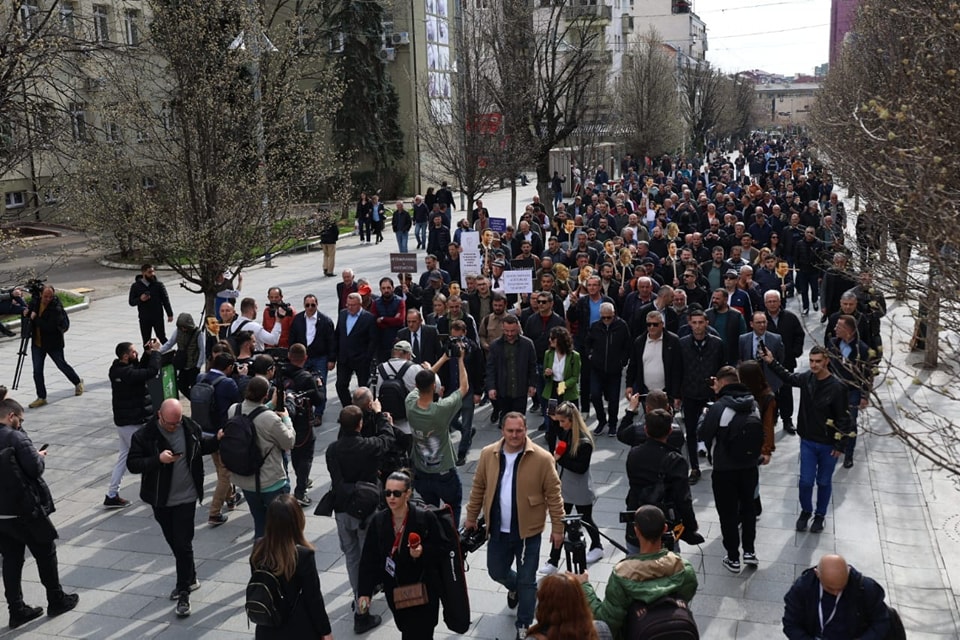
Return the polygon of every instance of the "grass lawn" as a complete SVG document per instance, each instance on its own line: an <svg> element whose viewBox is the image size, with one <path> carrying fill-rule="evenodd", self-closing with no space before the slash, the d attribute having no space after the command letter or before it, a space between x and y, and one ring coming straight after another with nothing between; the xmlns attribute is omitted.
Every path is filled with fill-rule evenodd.
<svg viewBox="0 0 960 640"><path fill-rule="evenodd" d="M58 290L56 294L65 308L69 308L77 305L83 303L83 297L66 291ZM18 319L18 317L14 315L6 315L4 316L0 316L0 322L5 323L14 321ZM30 301L29 295L26 299L29 304Z"/></svg>

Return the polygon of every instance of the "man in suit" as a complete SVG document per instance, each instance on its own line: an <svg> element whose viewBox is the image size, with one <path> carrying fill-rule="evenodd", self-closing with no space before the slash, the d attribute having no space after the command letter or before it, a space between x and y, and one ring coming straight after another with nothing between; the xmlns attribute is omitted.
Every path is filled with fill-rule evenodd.
<svg viewBox="0 0 960 640"><path fill-rule="evenodd" d="M768 321L765 312L755 311L752 318L752 330L740 336L739 341L739 358L740 362L747 360L755 360L762 363L764 375L771 390L775 394L779 391L782 382L768 367L763 361L759 346L762 342L774 355L777 360L782 362L785 356L785 349L781 336L768 330Z"/></svg>
<svg viewBox="0 0 960 640"><path fill-rule="evenodd" d="M336 390L342 406L347 406L352 402L349 389L351 377L356 374L359 386L368 383L377 342L377 329L374 315L362 309L362 299L359 293L351 293L347 297L345 310L340 311L334 341L335 346L327 366L329 371L337 367Z"/></svg>
<svg viewBox="0 0 960 640"><path fill-rule="evenodd" d="M800 320L794 313L782 308L782 299L779 292L772 290L764 293L764 304L766 309L767 327L769 331L777 333L781 338L784 348L783 359L779 361L787 371L793 372L797 364L797 358L802 356L804 350L805 332ZM777 404L784 431L791 435L797 435L793 423L794 401L793 388L787 385L782 385L777 394Z"/></svg>
<svg viewBox="0 0 960 640"><path fill-rule="evenodd" d="M348 268L343 270L342 275L342 282L337 283L336 287L338 303L338 312L346 308L346 304L347 296L358 291L358 285L355 279L355 274L352 269Z"/></svg>
<svg viewBox="0 0 960 640"><path fill-rule="evenodd" d="M397 335L398 340L410 342L413 350L412 357L413 362L420 364L425 362L432 366L438 361L442 353L442 347L436 327L425 325L420 311L415 309L407 310L406 319L406 327L400 329Z"/></svg>
<svg viewBox="0 0 960 640"><path fill-rule="evenodd" d="M663 390L671 402L680 397L680 388L682 376L682 361L680 357L679 339L676 334L665 329L664 320L659 311L653 309L647 313L644 333L640 333L634 341L626 372L626 383L625 396L629 399L637 392L643 401L652 390ZM661 353L658 359L652 351L649 360L645 355L648 348Z"/></svg>
<svg viewBox="0 0 960 640"><path fill-rule="evenodd" d="M530 339L520 335L519 319L509 313L503 320L503 336L492 343L486 365L485 383L488 396L494 404L494 410L499 417L512 412L526 413L527 398L533 396L536 390L536 360L535 347Z"/></svg>
<svg viewBox="0 0 960 640"><path fill-rule="evenodd" d="M304 368L319 375L322 381L320 392L322 402L313 408L317 418L322 417L325 408L326 398L326 386L328 371L328 363L333 355L335 346L335 330L333 322L330 318L318 310L318 301L316 295L308 294L303 299L304 311L299 313L294 317L290 330L290 336L291 344L302 344L306 346L307 352L307 359Z"/></svg>

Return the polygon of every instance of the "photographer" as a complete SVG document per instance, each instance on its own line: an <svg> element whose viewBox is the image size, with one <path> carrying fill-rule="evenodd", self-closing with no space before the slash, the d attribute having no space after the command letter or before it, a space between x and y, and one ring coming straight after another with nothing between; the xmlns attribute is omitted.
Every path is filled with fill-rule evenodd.
<svg viewBox="0 0 960 640"><path fill-rule="evenodd" d="M465 352L464 362L468 380L468 390L463 394L461 408L455 416L450 428L461 432L461 437L458 447L456 465L463 466L471 446L474 433L473 422L476 403L479 402L482 390L478 385L482 377L482 360L479 346L467 337L467 325L461 320L454 320L450 325L450 334L446 350L433 368L439 374L445 398L460 388L459 355L461 351Z"/></svg>
<svg viewBox="0 0 960 640"><path fill-rule="evenodd" d="M25 316L28 308L23 296L23 291L18 287L16 287L7 292L0 292L0 316L10 315ZM17 333L9 329L0 321L0 335L8 337L15 337Z"/></svg>
<svg viewBox="0 0 960 640"><path fill-rule="evenodd" d="M282 373L284 390L288 400L293 403L292 421L295 433L295 442L291 454L291 462L296 478L294 496L301 506L309 506L312 501L306 494L315 451L316 438L312 424L313 408L319 405L323 400L315 375L305 368L307 361L307 351L304 345L297 343L291 346L288 351L288 362Z"/></svg>
<svg viewBox="0 0 960 640"><path fill-rule="evenodd" d="M667 531L667 525L663 512L654 505L646 505L636 509L633 526L639 542L639 553L630 556L616 565L607 583L604 601L598 598L586 572L578 575L593 613L595 620L606 622L615 637L620 637L631 607L637 602L648 604L668 595L689 602L694 597L698 585L696 573L691 564L674 553L663 548L662 538Z"/></svg>
<svg viewBox="0 0 960 640"><path fill-rule="evenodd" d="M689 486L687 480L688 466L680 451L666 443L672 428L673 417L667 410L657 409L646 415L645 430L648 437L643 443L633 447L627 457L626 470L630 488L626 500L626 508L632 511L644 505L654 505L669 516L672 521L680 520L684 528L682 539L689 544L696 544L703 541L698 532L698 524L694 513ZM635 527L627 526L626 545L630 551L635 552L642 547L642 542L635 537ZM639 394L632 395L628 407L628 412L636 412L639 404Z"/></svg>
<svg viewBox="0 0 960 640"><path fill-rule="evenodd" d="M31 321L32 341L31 351L34 379L37 390L37 399L30 404L29 408L37 408L47 404L47 394L43 373L45 360L48 354L59 369L75 387L75 396L81 396L84 390L83 382L71 366L66 362L64 352L65 343L64 336L70 325L69 318L53 287L48 285L43 287L41 295L31 300L29 315Z"/></svg>
<svg viewBox="0 0 960 640"><path fill-rule="evenodd" d="M280 336L275 346L288 348L290 344L290 334L296 312L294 308L283 299L283 293L280 287L270 287L267 292L268 304L263 313L262 320L262 326L265 331L271 332L276 324L280 323Z"/></svg>

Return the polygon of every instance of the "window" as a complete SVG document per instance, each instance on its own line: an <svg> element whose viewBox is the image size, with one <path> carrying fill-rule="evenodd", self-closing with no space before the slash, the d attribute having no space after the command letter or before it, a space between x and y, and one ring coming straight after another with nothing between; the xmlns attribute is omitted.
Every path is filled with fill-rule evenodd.
<svg viewBox="0 0 960 640"><path fill-rule="evenodd" d="M0 149L12 148L14 142L14 127L12 123L8 121L0 122Z"/></svg>
<svg viewBox="0 0 960 640"><path fill-rule="evenodd" d="M332 53L342 53L344 50L344 36L343 32L338 32L330 37L329 44L329 51Z"/></svg>
<svg viewBox="0 0 960 640"><path fill-rule="evenodd" d="M124 36L125 44L129 46L137 46L140 41L140 36L138 26L140 18L140 12L136 10L126 10L124 13Z"/></svg>
<svg viewBox="0 0 960 640"><path fill-rule="evenodd" d="M151 191L156 188L156 184L154 178L150 176L144 176L141 180L141 186L143 190L147 191Z"/></svg>
<svg viewBox="0 0 960 640"><path fill-rule="evenodd" d="M164 102L161 106L160 115L160 121L167 138L172 140L175 136L175 129L176 125L175 120L175 114L172 107L169 102Z"/></svg>
<svg viewBox="0 0 960 640"><path fill-rule="evenodd" d="M122 142L122 134L120 126L115 121L109 121L104 124L105 139L109 143L118 143Z"/></svg>
<svg viewBox="0 0 960 640"><path fill-rule="evenodd" d="M101 5L93 5L93 12L94 41L101 44L110 42L108 14L109 10L107 6Z"/></svg>
<svg viewBox="0 0 960 640"><path fill-rule="evenodd" d="M312 133L316 131L315 119L315 115L313 111L309 108L305 110L302 120L303 131L307 133Z"/></svg>
<svg viewBox="0 0 960 640"><path fill-rule="evenodd" d="M7 209L21 208L25 206L26 198L26 192L22 191L17 192L7 192L5 195L5 205Z"/></svg>
<svg viewBox="0 0 960 640"><path fill-rule="evenodd" d="M77 103L73 103L69 105L69 113L72 137L74 142L84 142L87 138L85 112L84 105Z"/></svg>
<svg viewBox="0 0 960 640"><path fill-rule="evenodd" d="M28 36L33 35L39 27L39 8L35 5L24 2L20 7L20 12L24 33Z"/></svg>
<svg viewBox="0 0 960 640"><path fill-rule="evenodd" d="M75 3L71 1L61 0L60 5L60 27L62 34L72 38L76 35L75 24Z"/></svg>

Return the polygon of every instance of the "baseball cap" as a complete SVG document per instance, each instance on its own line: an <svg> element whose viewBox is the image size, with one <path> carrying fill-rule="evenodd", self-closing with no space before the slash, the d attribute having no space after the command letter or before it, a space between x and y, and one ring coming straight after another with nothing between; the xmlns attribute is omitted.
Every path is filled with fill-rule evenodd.
<svg viewBox="0 0 960 640"><path fill-rule="evenodd" d="M725 278L738 278L739 276L737 271L730 269L732 270L727 270L724 275Z"/></svg>
<svg viewBox="0 0 960 640"><path fill-rule="evenodd" d="M402 340L397 342L393 346L393 350L412 354L412 346L408 341Z"/></svg>
<svg viewBox="0 0 960 640"><path fill-rule="evenodd" d="M365 285L361 285L358 289L358 293L362 296L369 295L373 292L370 286L366 284L363 284Z"/></svg>

